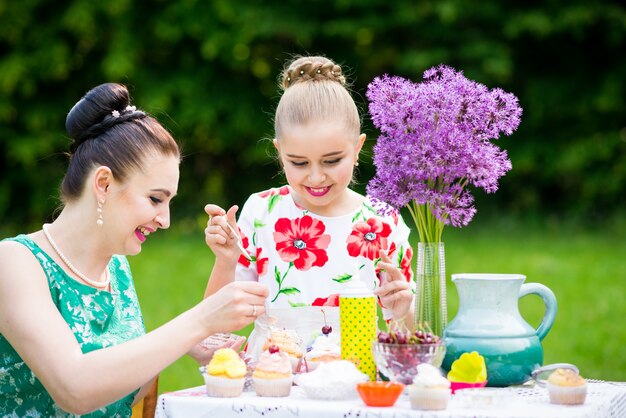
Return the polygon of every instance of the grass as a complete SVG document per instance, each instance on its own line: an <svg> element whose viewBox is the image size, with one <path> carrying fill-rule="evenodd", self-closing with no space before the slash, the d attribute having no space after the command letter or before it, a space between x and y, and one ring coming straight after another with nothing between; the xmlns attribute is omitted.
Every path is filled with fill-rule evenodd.
<svg viewBox="0 0 626 418"><path fill-rule="evenodd" d="M555 323L543 342L545 364L564 362L576 364L584 377L607 380L626 381L626 357L622 354L626 343L626 327L619 325L626 316L626 305L624 299L626 280L626 240L620 238L615 229L585 230L573 224L567 225L556 222L540 225L530 222L492 221L472 224L462 229L447 228L444 233L447 274L467 272L518 273L527 275L527 282L537 282L546 285L555 293L558 303L558 311ZM196 303L201 299L213 260L212 252L204 245L202 230L191 234L171 230L160 232L145 244L141 255L130 258L147 329L152 330ZM159 393L204 384L195 361L185 355L160 374ZM519 301L521 315L534 327L538 327L545 309L540 298L530 294ZM453 284L448 282L449 318L454 318L458 308L458 297Z"/></svg>

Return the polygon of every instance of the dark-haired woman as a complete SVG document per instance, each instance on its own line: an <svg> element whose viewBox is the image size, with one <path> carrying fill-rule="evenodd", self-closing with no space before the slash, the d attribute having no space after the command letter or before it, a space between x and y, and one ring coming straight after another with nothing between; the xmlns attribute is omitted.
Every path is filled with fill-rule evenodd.
<svg viewBox="0 0 626 418"><path fill-rule="evenodd" d="M144 242L159 229L170 227L169 205L178 188L180 154L178 145L169 133L157 120L131 105L128 90L120 84L103 84L89 91L70 111L66 120L66 128L71 138L69 167L61 185L62 210L53 223L43 225L42 230L0 241L0 416L62 417L85 413L90 417L129 417L133 403L142 397L141 388L149 386L154 376L210 334L240 329L262 314L267 289L259 283L234 283L154 331L146 334L126 255L138 254Z"/></svg>

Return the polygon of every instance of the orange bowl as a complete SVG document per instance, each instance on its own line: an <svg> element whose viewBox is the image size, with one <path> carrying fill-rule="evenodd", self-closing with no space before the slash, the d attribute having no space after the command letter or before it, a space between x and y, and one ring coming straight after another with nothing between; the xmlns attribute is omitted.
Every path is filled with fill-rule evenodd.
<svg viewBox="0 0 626 418"><path fill-rule="evenodd" d="M453 395L457 389L458 390L470 388L478 388L485 387L487 383L487 381L482 382L474 383L459 382L451 381L451 391Z"/></svg>
<svg viewBox="0 0 626 418"><path fill-rule="evenodd" d="M371 381L373 382L362 382L357 384L357 390L364 403L368 406L373 406L384 407L393 406L404 389L404 384L396 382Z"/></svg>

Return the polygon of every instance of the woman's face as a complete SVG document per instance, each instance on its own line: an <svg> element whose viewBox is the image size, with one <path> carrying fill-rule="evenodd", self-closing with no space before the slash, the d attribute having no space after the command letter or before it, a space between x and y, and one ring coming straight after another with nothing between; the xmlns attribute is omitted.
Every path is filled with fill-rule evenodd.
<svg viewBox="0 0 626 418"><path fill-rule="evenodd" d="M167 229L170 224L170 203L177 192L179 177L179 159L172 156L154 154L145 157L142 170L134 170L123 184L112 181L111 189L104 206L103 211L104 224L102 228L106 230L107 236L116 254L133 255L139 253L142 245L151 233L160 228Z"/></svg>
<svg viewBox="0 0 626 418"><path fill-rule="evenodd" d="M340 124L334 123L312 123L302 126L294 126L284 130L283 137L275 141L288 183L292 188L294 199L298 205L319 215L332 216L345 205L348 198L348 187L352 179L354 167L365 136L355 137Z"/></svg>

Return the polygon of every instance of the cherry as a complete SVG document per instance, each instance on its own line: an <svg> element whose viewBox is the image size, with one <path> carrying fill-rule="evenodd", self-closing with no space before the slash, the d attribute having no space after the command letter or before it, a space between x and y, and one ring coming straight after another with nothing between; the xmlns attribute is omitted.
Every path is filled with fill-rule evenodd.
<svg viewBox="0 0 626 418"><path fill-rule="evenodd" d="M328 325L326 321L325 311L323 310L321 310L322 313L324 317L324 326L321 328L322 334L327 335L331 333L332 331L332 326Z"/></svg>
<svg viewBox="0 0 626 418"><path fill-rule="evenodd" d="M279 347L276 345L272 345L268 347L268 351L271 355L272 354L279 352Z"/></svg>

